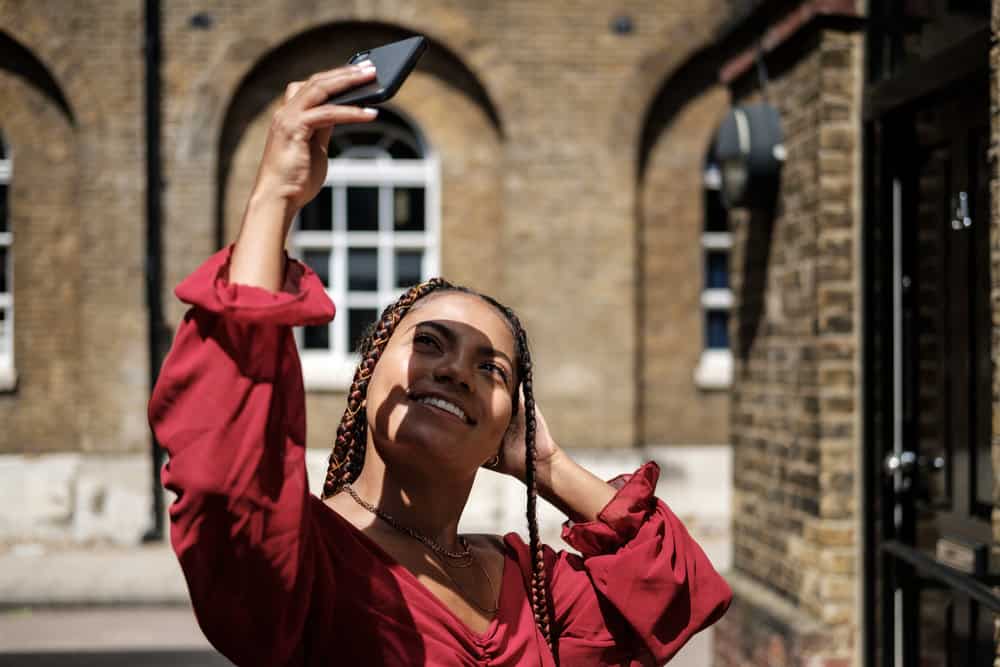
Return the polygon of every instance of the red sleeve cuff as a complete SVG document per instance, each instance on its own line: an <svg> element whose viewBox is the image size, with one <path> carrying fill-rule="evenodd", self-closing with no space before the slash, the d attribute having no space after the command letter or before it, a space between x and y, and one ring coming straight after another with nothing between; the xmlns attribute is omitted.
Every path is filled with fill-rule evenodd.
<svg viewBox="0 0 1000 667"><path fill-rule="evenodd" d="M614 478L608 482L618 488L618 492L599 513L596 520L582 523L564 522L562 532L562 539L585 557L613 553L634 537L656 506L655 491L660 472L659 466L654 462L650 461L640 467L635 473Z"/></svg>
<svg viewBox="0 0 1000 667"><path fill-rule="evenodd" d="M258 287L229 283L228 276L232 246L228 246L211 257L177 286L175 294L181 301L232 320L245 323L266 323L293 326L325 324L333 319L335 312L334 304L329 298L318 276L307 266L286 256L283 286L278 293Z"/></svg>

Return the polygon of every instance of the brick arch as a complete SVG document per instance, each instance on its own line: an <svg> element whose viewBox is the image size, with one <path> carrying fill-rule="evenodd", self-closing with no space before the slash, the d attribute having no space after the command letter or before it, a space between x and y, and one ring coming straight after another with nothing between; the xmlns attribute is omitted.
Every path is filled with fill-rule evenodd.
<svg viewBox="0 0 1000 667"><path fill-rule="evenodd" d="M432 46L422 59L423 63L437 51L447 60L459 65L464 74L477 82L498 128L504 127L500 107L492 101L503 98L502 76L494 80L490 73L504 67L499 53L488 46L470 23L441 8L428 8L419 12L393 12L392 7L381 4L373 8L342 8L326 2L317 12L297 12L294 3L287 2L278 7L262 4L244 22L246 28L239 39L227 43L218 49L214 58L194 83L189 105L183 114L183 123L193 131L186 133L186 141L178 148L180 157L193 158L201 152L217 147L213 140L222 136L230 106L227 102L234 99L253 71L274 52L306 35L337 25L347 25L380 27L401 34L419 33L428 37ZM350 49L335 49L330 50L330 63L342 62L335 57L341 50L346 57Z"/></svg>
<svg viewBox="0 0 1000 667"><path fill-rule="evenodd" d="M217 185L215 204L216 245L221 246L225 237L225 213L228 182L234 151L250 124L280 95L288 81L305 79L311 74L317 61L344 62L353 53L370 45L403 39L410 32L393 24L342 22L312 28L270 51L249 70L228 102L220 130L215 177ZM420 70L462 92L489 120L496 134L502 138L503 128L499 114L487 91L471 70L445 46L431 40L426 53L421 59Z"/></svg>
<svg viewBox="0 0 1000 667"><path fill-rule="evenodd" d="M17 391L0 402L0 453L18 453L74 450L78 445L79 359L81 284L80 257L83 234L77 210L80 185L80 156L78 134L64 108L40 84L0 67L0 131L14 163L9 195L10 226L14 234L12 260L14 265L15 367L18 377ZM60 420L52 420L53 413L65 416Z"/></svg>
<svg viewBox="0 0 1000 667"><path fill-rule="evenodd" d="M14 73L23 77L53 101L75 128L83 125L101 132L106 125L108 117L106 105L102 97L95 94L95 86L81 74L78 45L71 40L52 39L53 35L63 34L70 29L67 25L71 12L60 15L51 15L38 12L31 3L4 3L0 0L0 13L4 18L4 25L0 33L0 53L5 53L0 68L10 71L27 65L27 71ZM11 60L9 55L22 51Z"/></svg>

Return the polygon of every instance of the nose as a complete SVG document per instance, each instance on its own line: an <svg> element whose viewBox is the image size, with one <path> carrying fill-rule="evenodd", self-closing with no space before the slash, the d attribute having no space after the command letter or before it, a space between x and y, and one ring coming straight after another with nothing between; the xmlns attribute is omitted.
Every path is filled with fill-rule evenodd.
<svg viewBox="0 0 1000 667"><path fill-rule="evenodd" d="M451 382L466 391L472 391L473 386L472 377L472 371L461 353L455 353L442 356L433 370L434 379L440 382Z"/></svg>

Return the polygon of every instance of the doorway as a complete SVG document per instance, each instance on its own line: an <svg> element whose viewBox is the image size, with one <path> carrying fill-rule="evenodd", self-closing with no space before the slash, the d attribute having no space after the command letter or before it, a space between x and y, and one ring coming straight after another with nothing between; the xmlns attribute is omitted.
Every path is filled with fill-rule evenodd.
<svg viewBox="0 0 1000 667"><path fill-rule="evenodd" d="M985 57L975 67L936 87L881 107L870 103L866 142L865 296L866 300L865 368L866 538L866 662L873 667L988 667L996 657L992 623L1000 605L989 564L992 539L991 514L993 508L990 262L989 73Z"/></svg>

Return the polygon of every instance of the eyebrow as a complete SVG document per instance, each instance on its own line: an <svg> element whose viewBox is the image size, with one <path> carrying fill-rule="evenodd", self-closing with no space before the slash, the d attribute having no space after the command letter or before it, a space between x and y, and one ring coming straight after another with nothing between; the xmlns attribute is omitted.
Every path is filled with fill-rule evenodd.
<svg viewBox="0 0 1000 667"><path fill-rule="evenodd" d="M415 323L410 329L411 330L421 326L426 326L435 330L450 342L454 342L457 336L451 328L440 322L432 320ZM497 356L501 357L508 362L512 368L516 368L516 366L506 353L492 346L484 345L476 349L478 354L490 356Z"/></svg>

